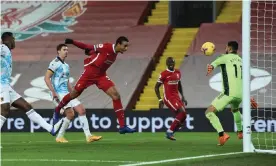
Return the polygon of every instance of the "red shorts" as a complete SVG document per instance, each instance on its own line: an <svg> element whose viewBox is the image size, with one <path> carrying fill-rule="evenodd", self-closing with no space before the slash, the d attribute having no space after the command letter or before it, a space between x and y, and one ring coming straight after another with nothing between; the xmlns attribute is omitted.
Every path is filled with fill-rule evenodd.
<svg viewBox="0 0 276 166"><path fill-rule="evenodd" d="M105 72L103 73L98 72L96 71L100 69L93 68L96 70L87 69L83 72L81 76L77 82L74 88L79 92L83 92L82 91L90 86L95 84L97 87L105 92L111 87L115 86L115 85L112 81L106 74Z"/></svg>
<svg viewBox="0 0 276 166"><path fill-rule="evenodd" d="M182 102L180 98L168 98L170 99L164 98L164 103L170 110L177 111L182 107L185 108L185 106L183 102Z"/></svg>

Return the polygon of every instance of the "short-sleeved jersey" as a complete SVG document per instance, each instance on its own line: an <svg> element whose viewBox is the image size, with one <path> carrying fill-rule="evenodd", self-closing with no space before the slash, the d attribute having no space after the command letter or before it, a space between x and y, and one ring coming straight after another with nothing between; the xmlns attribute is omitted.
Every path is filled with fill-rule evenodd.
<svg viewBox="0 0 276 166"><path fill-rule="evenodd" d="M68 93L68 83L70 72L70 70L69 65L64 62L58 57L56 58L50 62L48 69L49 71L50 69L53 73L52 78L51 76L51 81L53 86L56 93Z"/></svg>
<svg viewBox="0 0 276 166"><path fill-rule="evenodd" d="M103 43L105 44L100 44L94 45L94 52L90 57L85 59L84 61L84 65L85 67L91 65L93 65L99 67L103 72L107 71L108 68L115 62L117 55L117 54L115 51L115 45L110 43Z"/></svg>
<svg viewBox="0 0 276 166"><path fill-rule="evenodd" d="M175 98L175 97L179 98L178 90L179 82L181 78L181 74L179 70L175 69L174 71L171 71L167 69L168 70L162 71L157 82L159 82L163 84L164 90L164 95L165 99Z"/></svg>
<svg viewBox="0 0 276 166"><path fill-rule="evenodd" d="M220 67L222 75L222 80L223 92L225 95L240 98L242 98L242 61L241 57L237 54L222 54L222 55L218 57L215 61L210 64L215 68L218 66Z"/></svg>
<svg viewBox="0 0 276 166"><path fill-rule="evenodd" d="M10 79L12 72L12 55L10 50L5 44L1 44L1 85L5 85L10 84Z"/></svg>

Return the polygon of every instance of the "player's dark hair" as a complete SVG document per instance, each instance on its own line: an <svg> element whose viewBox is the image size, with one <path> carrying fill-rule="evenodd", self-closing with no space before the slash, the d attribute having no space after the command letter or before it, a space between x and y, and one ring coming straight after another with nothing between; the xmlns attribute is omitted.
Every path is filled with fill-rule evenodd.
<svg viewBox="0 0 276 166"><path fill-rule="evenodd" d="M4 32L1 37L2 41L6 39L6 37L10 37L14 35L13 34L12 32Z"/></svg>
<svg viewBox="0 0 276 166"><path fill-rule="evenodd" d="M238 42L234 41L229 41L228 43L228 47L231 47L232 49L232 53L237 53L238 49Z"/></svg>
<svg viewBox="0 0 276 166"><path fill-rule="evenodd" d="M172 57L168 57L166 60L172 59L173 60L175 59Z"/></svg>
<svg viewBox="0 0 276 166"><path fill-rule="evenodd" d="M173 57L168 57L166 60L166 65L168 65L169 60L172 60L174 63L175 61Z"/></svg>
<svg viewBox="0 0 276 166"><path fill-rule="evenodd" d="M129 42L128 38L124 36L119 36L121 37L117 38L116 42L116 46L118 44L122 44L122 42L127 41L125 42Z"/></svg>
<svg viewBox="0 0 276 166"><path fill-rule="evenodd" d="M67 45L65 44L60 44L56 47L57 51L60 51L62 47L67 47Z"/></svg>

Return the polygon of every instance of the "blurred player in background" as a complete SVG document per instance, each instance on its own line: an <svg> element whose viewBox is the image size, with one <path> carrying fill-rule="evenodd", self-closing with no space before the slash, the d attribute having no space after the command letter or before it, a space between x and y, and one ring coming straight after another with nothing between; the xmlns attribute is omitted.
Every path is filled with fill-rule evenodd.
<svg viewBox="0 0 276 166"><path fill-rule="evenodd" d="M161 72L160 76L155 86L155 92L159 100L159 107L161 110L164 106L164 104L177 115L175 119L171 125L170 129L167 130L166 134L166 138L170 139L171 140L176 140L174 136L174 132L176 131L184 124L186 117L185 105L187 105L187 102L183 94L183 90L181 83L181 74L179 70L174 68L175 66L175 61L172 57L168 57L166 61L167 68L165 71ZM162 84L163 84L164 88L164 100L161 98L159 89ZM181 100L179 96L179 95L179 91L181 95Z"/></svg>
<svg viewBox="0 0 276 166"><path fill-rule="evenodd" d="M124 112L120 96L114 84L111 80L106 73L107 69L115 62L118 53L123 53L127 50L129 43L128 39L122 36L117 39L115 44L106 43L102 44L93 45L89 45L70 39L65 39L65 44L72 44L76 46L81 49L85 50L85 54L90 56L84 60L84 71L74 87L74 88L69 94L65 95L59 105L55 108L54 115L55 123L59 118L60 110L72 100L80 96L83 91L90 86L94 84L112 98L113 102L113 106L120 126L119 131L120 134L131 133L135 132L135 130L130 128L125 125L125 121Z"/></svg>
<svg viewBox="0 0 276 166"><path fill-rule="evenodd" d="M10 111L10 106L12 106L21 110L25 112L30 120L38 124L52 134L53 136L56 135L60 128L63 123L63 120L61 120L53 126L45 121L32 107L27 101L23 98L11 87L10 83L12 71L12 57L11 50L15 48L15 40L13 36L13 33L9 32L4 32L1 37L2 40L1 49L1 92L0 96L1 100L1 112L0 125L1 129L6 120Z"/></svg>
<svg viewBox="0 0 276 166"><path fill-rule="evenodd" d="M238 48L238 43L235 41L229 41L226 47L226 54L221 55L212 63L207 65L208 70L206 75L210 75L215 68L219 66L221 70L223 82L222 83L223 87L223 91L213 100L211 104L205 112L206 116L209 120L212 125L217 131L219 135L219 146L225 145L225 142L231 137L226 133L225 133L219 119L216 115L216 112L222 111L226 106L231 105L231 110L238 130L237 134L239 139L243 139L242 128L242 117L240 112L239 107L242 101L242 61L241 57L237 54ZM257 108L257 104L253 98L251 98L251 105L253 108Z"/></svg>
<svg viewBox="0 0 276 166"><path fill-rule="evenodd" d="M56 106L64 96L73 90L73 89L69 81L70 74L70 70L69 66L65 61L66 58L68 54L68 48L66 44L60 44L57 46L57 50L58 56L50 62L48 69L45 74L45 82L51 92L52 99ZM100 140L103 137L99 136L95 136L90 133L88 121L86 115L86 111L84 107L80 102L78 99L72 99L68 104L64 106L65 112L66 117L63 120L64 122L57 136L56 141L57 142L61 143L65 143L69 142L64 138L65 131L68 127L70 123L74 118L74 110L78 113L78 117L81 124L86 137L86 141L89 142L87 143Z"/></svg>

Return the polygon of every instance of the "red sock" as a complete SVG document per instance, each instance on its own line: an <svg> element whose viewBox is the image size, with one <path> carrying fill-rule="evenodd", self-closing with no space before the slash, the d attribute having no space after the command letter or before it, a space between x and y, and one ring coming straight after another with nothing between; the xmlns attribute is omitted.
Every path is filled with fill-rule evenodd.
<svg viewBox="0 0 276 166"><path fill-rule="evenodd" d="M55 110L58 114L59 113L61 109L71 101L71 97L69 92L68 94L64 96L62 100L56 108Z"/></svg>
<svg viewBox="0 0 276 166"><path fill-rule="evenodd" d="M124 127L125 125L124 111L122 105L121 100L119 99L117 100L113 100L113 104L114 110L116 114L120 127Z"/></svg>
<svg viewBox="0 0 276 166"><path fill-rule="evenodd" d="M186 112L181 111L181 112L178 113L175 119L171 125L170 129L171 131L175 131L178 126L182 124L181 123L186 119Z"/></svg>

